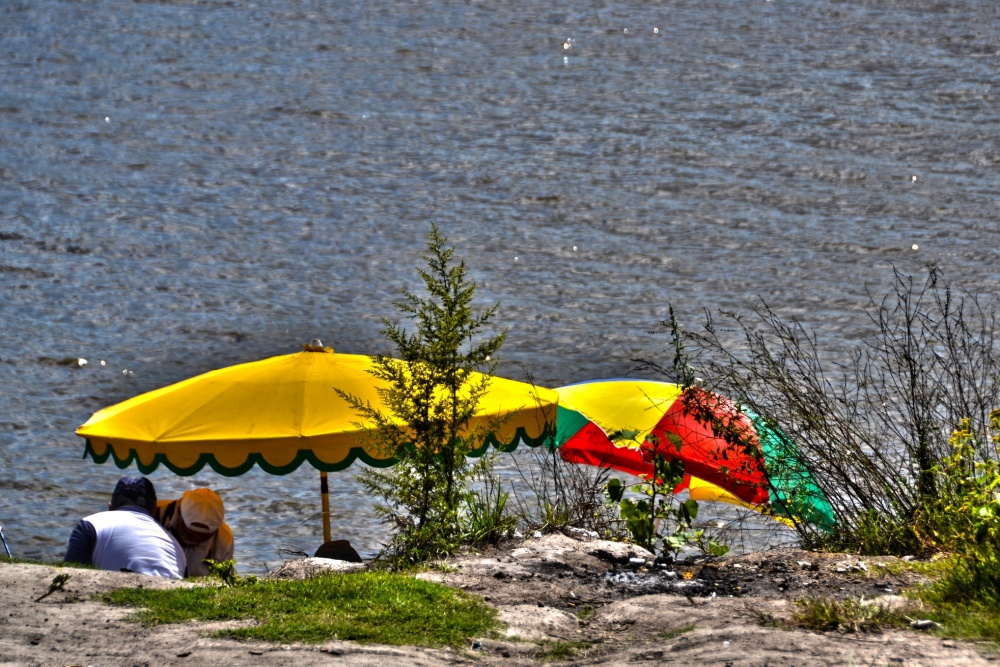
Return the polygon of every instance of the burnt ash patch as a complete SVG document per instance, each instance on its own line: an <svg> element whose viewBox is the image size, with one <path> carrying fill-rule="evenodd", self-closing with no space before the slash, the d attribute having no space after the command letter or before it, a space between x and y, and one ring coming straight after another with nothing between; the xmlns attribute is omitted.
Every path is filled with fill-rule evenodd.
<svg viewBox="0 0 1000 667"><path fill-rule="evenodd" d="M864 559L849 555L786 550L719 558L691 558L674 562L658 562L651 557L645 558L621 544L546 536L540 540L527 540L518 548L477 555L470 554L451 559L454 572L443 575L443 581L483 596L490 602L499 605L530 604L553 607L576 614L583 607L597 608L629 598L658 594L679 595L690 599L750 597L793 600L809 596L824 596L840 598L894 594L922 579L917 573L893 574L901 569L888 567L899 560L891 557Z"/></svg>

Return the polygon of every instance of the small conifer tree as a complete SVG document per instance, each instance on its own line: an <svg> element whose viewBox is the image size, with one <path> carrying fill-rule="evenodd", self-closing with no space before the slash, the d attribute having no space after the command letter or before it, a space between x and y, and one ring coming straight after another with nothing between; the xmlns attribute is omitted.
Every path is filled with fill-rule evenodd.
<svg viewBox="0 0 1000 667"><path fill-rule="evenodd" d="M463 529L459 514L468 481L490 468L493 458L485 455L473 463L467 455L484 447L488 428L470 429L480 400L485 395L506 333L484 337L484 331L496 313L497 305L477 313L472 306L476 285L468 280L464 262L454 259L454 250L438 227L432 223L428 236L427 268L419 270L426 294L420 295L405 289L401 299L394 304L398 311L413 323L412 332L384 317L382 334L396 349L396 357L373 356L372 375L388 384L380 393L382 406L373 406L347 394L341 394L362 417L375 425L366 434L380 451L397 459L396 465L385 470L366 468L357 477L365 489L382 500L375 509L393 528L393 538L382 556L396 567L446 555L461 542Z"/></svg>

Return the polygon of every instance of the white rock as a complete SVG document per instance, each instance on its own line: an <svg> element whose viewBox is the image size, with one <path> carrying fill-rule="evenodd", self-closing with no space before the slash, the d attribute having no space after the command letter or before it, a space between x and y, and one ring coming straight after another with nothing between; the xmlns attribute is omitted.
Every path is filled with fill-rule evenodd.
<svg viewBox="0 0 1000 667"><path fill-rule="evenodd" d="M353 563L345 561L323 558L311 557L293 560L287 562L268 573L267 578L292 579L306 579L330 572L345 573L367 569L364 563Z"/></svg>

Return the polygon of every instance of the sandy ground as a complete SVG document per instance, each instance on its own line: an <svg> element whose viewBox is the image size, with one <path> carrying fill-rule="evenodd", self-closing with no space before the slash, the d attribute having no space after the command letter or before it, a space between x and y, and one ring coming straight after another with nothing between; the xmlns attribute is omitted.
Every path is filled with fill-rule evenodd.
<svg viewBox="0 0 1000 667"><path fill-rule="evenodd" d="M126 620L130 610L110 607L91 599L95 593L125 586L166 587L188 584L129 574L8 563L0 564L0 665L226 665L420 665L539 665L547 661L575 665L647 665L651 664L741 666L855 665L962 666L995 664L996 657L985 648L908 629L875 634L821 633L761 625L762 616L789 617L796 599L806 595L858 596L898 601L897 593L916 580L891 575L880 563L891 563L891 558L861 560L837 554L819 554L785 550L692 564L659 566L635 546L555 535L530 540L495 554L462 556L419 576L474 592L499 609L507 627L505 639L479 638L464 651L362 645L334 641L319 645L247 643L210 637L214 624L192 623L147 628ZM56 575L71 575L63 589L40 599ZM287 566L281 576L296 576L312 568L307 560ZM571 648L570 655L557 661L545 656L553 647Z"/></svg>

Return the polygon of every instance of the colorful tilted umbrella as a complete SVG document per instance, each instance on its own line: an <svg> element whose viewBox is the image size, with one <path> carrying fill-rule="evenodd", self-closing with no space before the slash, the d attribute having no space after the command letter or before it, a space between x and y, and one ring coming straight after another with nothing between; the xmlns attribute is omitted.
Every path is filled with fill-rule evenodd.
<svg viewBox="0 0 1000 667"><path fill-rule="evenodd" d="M327 472L342 470L358 459L372 466L386 467L394 462L388 453L377 450L365 436L367 425L335 388L378 407L382 405L379 390L387 386L368 372L373 363L369 356L338 354L320 345L306 345L304 351L216 370L130 399L97 412L75 432L87 440L84 454L100 464L111 458L120 469L134 463L144 475L163 465L178 475L193 475L207 465L221 475L238 476L256 465L270 474L288 474L306 462L321 471L325 541L330 541ZM550 436L558 398L555 391L493 376L469 427L489 429L486 445L507 448L521 442L535 446ZM483 380L482 374L472 373L469 384Z"/></svg>
<svg viewBox="0 0 1000 667"><path fill-rule="evenodd" d="M752 411L720 395L697 388L684 389L678 384L641 380L603 380L557 388L559 399L556 442L565 461L608 467L648 478L653 474L653 454L683 461L687 480L675 492L688 488L693 498L739 504L792 521L807 522L828 531L836 522L830 503L809 472L796 445L785 434Z"/></svg>

